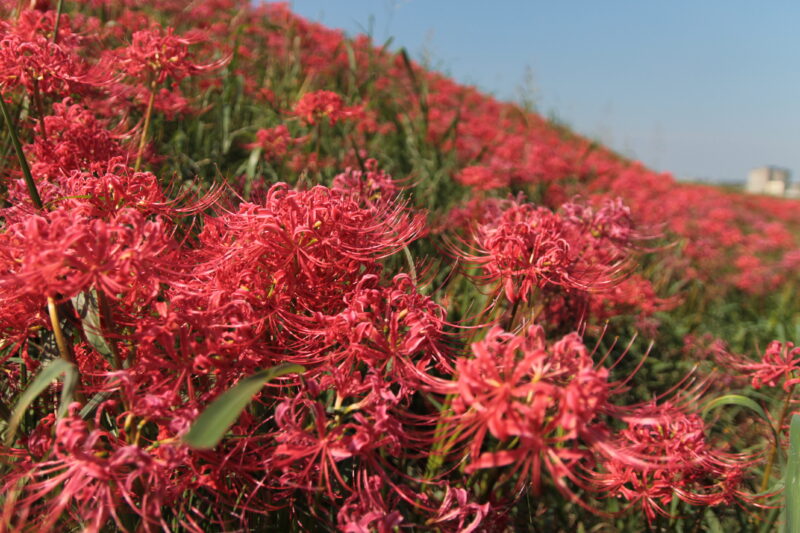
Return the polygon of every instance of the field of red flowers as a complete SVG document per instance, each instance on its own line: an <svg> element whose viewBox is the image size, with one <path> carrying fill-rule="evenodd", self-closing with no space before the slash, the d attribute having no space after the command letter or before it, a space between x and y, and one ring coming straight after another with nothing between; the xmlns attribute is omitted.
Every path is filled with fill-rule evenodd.
<svg viewBox="0 0 800 533"><path fill-rule="evenodd" d="M514 104L503 103L414 63L403 50L308 23L281 4L252 5L246 0L0 0L0 151L0 531L347 531L493 531L590 532L800 531L800 422L791 425L800 379L800 310L800 202L675 182Z"/></svg>

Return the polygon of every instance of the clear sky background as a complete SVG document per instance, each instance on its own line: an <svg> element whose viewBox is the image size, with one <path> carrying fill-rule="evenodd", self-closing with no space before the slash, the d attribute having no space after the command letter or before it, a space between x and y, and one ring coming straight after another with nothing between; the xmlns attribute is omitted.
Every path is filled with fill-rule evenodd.
<svg viewBox="0 0 800 533"><path fill-rule="evenodd" d="M370 33L378 45L393 36L392 48L405 47L417 61L427 58L435 69L505 100L519 100L520 88L527 86L540 114L554 116L576 130L658 170L670 171L678 178L742 182L751 168L767 164L789 167L796 181L800 178L800 2L761 0L513 0L294 0L290 3L297 14L351 34Z"/></svg>

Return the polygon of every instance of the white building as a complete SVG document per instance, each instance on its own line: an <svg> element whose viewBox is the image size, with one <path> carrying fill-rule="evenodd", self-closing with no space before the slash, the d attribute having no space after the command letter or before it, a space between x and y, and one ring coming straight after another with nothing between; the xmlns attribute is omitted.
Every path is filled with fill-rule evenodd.
<svg viewBox="0 0 800 533"><path fill-rule="evenodd" d="M796 199L800 198L800 182L793 182L788 188L785 194L786 197Z"/></svg>
<svg viewBox="0 0 800 533"><path fill-rule="evenodd" d="M788 169L772 166L766 166L753 169L749 172L746 187L747 192L755 194L765 194L777 196L784 196L789 189L790 173Z"/></svg>

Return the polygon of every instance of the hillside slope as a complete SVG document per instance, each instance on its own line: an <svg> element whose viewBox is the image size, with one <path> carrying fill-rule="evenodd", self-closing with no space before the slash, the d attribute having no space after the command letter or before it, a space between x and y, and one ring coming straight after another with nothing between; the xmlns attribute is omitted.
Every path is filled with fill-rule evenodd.
<svg viewBox="0 0 800 533"><path fill-rule="evenodd" d="M405 52L307 22L282 4L253 5L240 0L34 2L0 1L0 80L4 115L0 231L0 488L0 531L215 531L260 530L293 531L668 531L770 530L779 523L784 455L800 369L798 298L800 203L678 182L513 104L501 102L418 65Z"/></svg>

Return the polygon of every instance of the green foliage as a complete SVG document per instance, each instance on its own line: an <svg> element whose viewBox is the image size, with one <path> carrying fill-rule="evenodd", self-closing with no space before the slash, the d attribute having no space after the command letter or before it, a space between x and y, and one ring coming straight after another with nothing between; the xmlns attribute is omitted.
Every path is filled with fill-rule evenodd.
<svg viewBox="0 0 800 533"><path fill-rule="evenodd" d="M290 364L283 364L256 373L241 380L233 387L225 392L213 401L194 422L189 431L183 438L184 442L195 449L212 449L222 440L226 433L250 402L255 394L259 392L264 385L273 379L294 373L301 373L305 370L302 366Z"/></svg>
<svg viewBox="0 0 800 533"><path fill-rule="evenodd" d="M794 415L791 420L790 433L790 445L787 466L785 476L785 495L784 499L785 527L785 533L800 533L800 415Z"/></svg>
<svg viewBox="0 0 800 533"><path fill-rule="evenodd" d="M771 422L766 413L760 405L748 397L737 394L730 394L718 397L706 404L702 411L703 416L706 416L712 410L725 405L733 405L743 407L749 409L759 415L767 424L771 425Z"/></svg>
<svg viewBox="0 0 800 533"><path fill-rule="evenodd" d="M18 427L25 413L39 395L43 393L60 375L65 374L60 403L59 415L63 415L71 402L77 375L75 366L61 359L53 359L42 367L35 379L31 382L17 401L7 425L5 432L4 445L8 446L13 442Z"/></svg>

